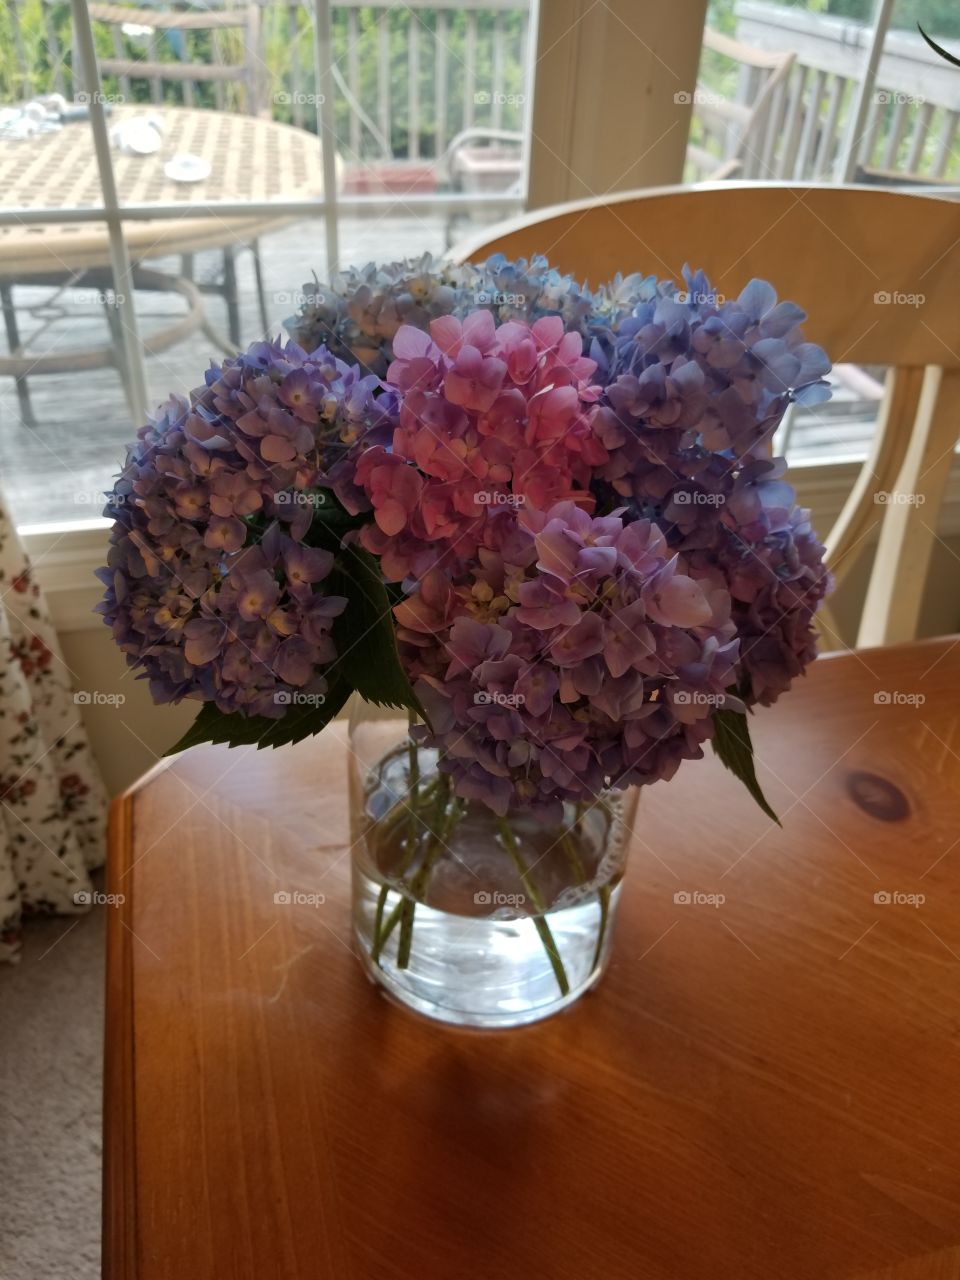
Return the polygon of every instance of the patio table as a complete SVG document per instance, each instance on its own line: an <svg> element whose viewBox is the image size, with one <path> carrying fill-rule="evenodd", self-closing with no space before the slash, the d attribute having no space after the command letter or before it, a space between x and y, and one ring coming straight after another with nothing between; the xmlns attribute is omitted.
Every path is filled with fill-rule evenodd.
<svg viewBox="0 0 960 1280"><path fill-rule="evenodd" d="M291 220L289 215L190 217L189 207L226 201L260 201L323 196L321 152L317 137L307 131L265 119L221 111L146 105L117 107L110 115L110 127L136 116L156 116L162 125L162 147L152 155L129 155L113 150L113 163L120 205L185 203L184 215L178 218L126 222L125 233L132 261L170 254L184 254L250 240ZM90 123L79 122L25 141L0 139L0 187L6 208L14 210L98 205L102 198ZM107 222L17 225L0 227L0 277L16 278L110 265ZM212 172L204 181L184 183L166 177L163 166L174 156L186 152L208 161Z"/></svg>

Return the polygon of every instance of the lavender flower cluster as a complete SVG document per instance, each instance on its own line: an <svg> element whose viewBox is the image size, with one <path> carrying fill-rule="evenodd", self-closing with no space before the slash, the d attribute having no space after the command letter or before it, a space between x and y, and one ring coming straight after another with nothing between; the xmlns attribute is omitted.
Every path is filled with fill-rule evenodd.
<svg viewBox="0 0 960 1280"><path fill-rule="evenodd" d="M815 656L813 616L830 583L820 545L773 455L772 438L790 403L814 404L828 395L826 355L801 336L802 311L756 280L731 300L716 294L703 274L685 271L682 287L633 274L590 292L542 260L439 267L426 259L342 273L330 286L314 288L294 324L295 344L263 343L211 370L190 403L174 399L140 435L107 507L116 520L104 611L131 663L146 670L157 698L199 697L225 712L282 715L276 696L294 689L321 691L335 653L329 626L348 601L327 591L337 547L317 543L318 504L333 503L358 526L346 535L376 557L383 578L403 593L394 613L401 662L430 720L421 728L463 797L483 800L500 813L519 803L550 818L561 802L671 776L681 760L699 756L715 728L715 712L774 702Z"/></svg>
<svg viewBox="0 0 960 1280"><path fill-rule="evenodd" d="M375 437L395 416L395 398L376 380L318 350L309 356L294 344L262 343L208 371L204 386L185 399L173 396L141 432L109 497L105 514L114 519L108 566L98 572L108 591L99 608L131 665L144 669L157 702L191 698L214 703L221 711L280 718L299 692L321 699L327 688L323 670L336 656L329 628L347 601L324 590L335 558L331 550L309 544L318 504L326 499L324 485L354 440Z"/></svg>

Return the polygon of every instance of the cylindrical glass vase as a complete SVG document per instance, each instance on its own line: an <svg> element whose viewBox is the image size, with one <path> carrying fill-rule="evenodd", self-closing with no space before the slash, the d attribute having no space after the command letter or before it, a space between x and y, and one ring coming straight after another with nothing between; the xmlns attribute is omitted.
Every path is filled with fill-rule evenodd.
<svg viewBox="0 0 960 1280"><path fill-rule="evenodd" d="M568 1006L598 981L606 964L638 792L612 792L580 805L565 803L562 822L548 827L518 806L501 818L481 801L465 801L454 796L448 775L438 768L437 751L414 743L400 714L357 701L351 711L349 767L354 927L366 972L394 999L424 1015L461 1026L500 1029L536 1021Z"/></svg>

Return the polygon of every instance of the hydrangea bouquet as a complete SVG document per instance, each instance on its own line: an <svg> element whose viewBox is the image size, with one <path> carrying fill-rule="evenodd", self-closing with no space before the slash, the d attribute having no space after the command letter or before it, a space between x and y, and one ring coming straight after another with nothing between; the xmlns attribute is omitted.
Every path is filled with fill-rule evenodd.
<svg viewBox="0 0 960 1280"><path fill-rule="evenodd" d="M514 879L512 895L478 886L473 907L453 906L462 955L497 951L492 931L522 919L536 934L551 993L525 1001L525 1021L589 985L599 971L622 858L608 856L626 816L617 794L673 775L681 761L701 757L707 740L769 813L753 767L747 715L785 692L815 654L814 614L830 583L821 546L773 454L773 436L789 404L826 399L827 356L801 337L802 311L756 279L730 300L716 294L703 274L685 270L682 286L632 274L591 291L541 260L438 266L429 259L344 273L327 286L309 285L289 342L263 341L211 368L189 399L174 395L140 433L107 503L114 525L103 612L130 664L141 669L158 701L197 700L200 715L178 748L204 741L280 746L320 731L355 691L371 704L407 710L411 726L396 747L366 761L357 794L369 900L359 931L371 968L409 1003L427 1008L415 974L413 918L422 912L425 954L453 890L443 860L476 872L495 845ZM439 1016L495 1026L519 977L491 978L488 965L480 985L495 991L469 1016L461 995ZM582 918L565 934L559 914L586 910L593 911L584 961L564 938L584 935Z"/></svg>

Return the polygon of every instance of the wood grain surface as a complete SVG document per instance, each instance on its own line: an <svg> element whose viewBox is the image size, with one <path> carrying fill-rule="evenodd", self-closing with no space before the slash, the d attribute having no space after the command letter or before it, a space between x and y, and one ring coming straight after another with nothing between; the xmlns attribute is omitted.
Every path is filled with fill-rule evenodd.
<svg viewBox="0 0 960 1280"><path fill-rule="evenodd" d="M431 1024L389 1004L361 974L350 933L344 726L336 722L320 739L276 752L198 748L155 772L115 804L109 889L126 897L111 919L108 965L105 1269L108 1280L515 1280L955 1280L960 1274L960 884L960 641L944 640L821 659L795 692L753 721L763 783L784 824L777 830L712 758L686 765L675 780L643 794L609 972L598 990L561 1017L512 1033L466 1033ZM324 894L322 906L277 904L275 893ZM683 895L723 895L720 906L683 902Z"/></svg>

